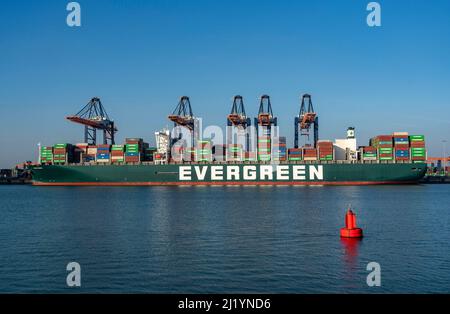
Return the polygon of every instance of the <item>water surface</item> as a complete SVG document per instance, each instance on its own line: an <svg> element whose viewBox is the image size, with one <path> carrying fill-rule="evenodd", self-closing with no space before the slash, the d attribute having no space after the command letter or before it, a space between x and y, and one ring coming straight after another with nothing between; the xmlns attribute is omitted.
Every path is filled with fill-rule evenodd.
<svg viewBox="0 0 450 314"><path fill-rule="evenodd" d="M364 292L371 293L450 292L450 185L419 185L415 186L371 186L323 187L291 186L217 187L54 187L0 186L0 292L104 292L233 293L243 292L306 293ZM360 226L364 229L365 237L362 241L342 241L338 230L343 226L345 210L350 203L354 209ZM82 271L82 288L75 289L66 287L66 264L72 261L80 263ZM373 260L381 265L382 287L368 287L366 283L366 265Z"/></svg>

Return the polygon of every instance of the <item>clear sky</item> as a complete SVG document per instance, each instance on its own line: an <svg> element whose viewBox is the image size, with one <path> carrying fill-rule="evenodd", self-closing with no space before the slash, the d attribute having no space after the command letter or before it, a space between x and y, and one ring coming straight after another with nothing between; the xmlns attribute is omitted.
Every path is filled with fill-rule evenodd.
<svg viewBox="0 0 450 314"><path fill-rule="evenodd" d="M317 1L219 0L88 0L78 1L81 6L81 27L68 28L66 21L68 1L1 1L0 3L0 167L9 167L20 161L37 159L37 144L50 145L59 142L83 142L83 128L67 121L63 117L75 113L94 96L99 96L119 128L118 141L128 137L142 137L152 143L154 131L168 124L167 117L183 94L190 96L195 115L204 118L204 124L225 125L233 95L239 94L244 97L247 112L254 117L258 108L258 97L265 93L271 96L273 109L282 131L292 147L294 115L298 114L300 94L310 92L320 119L320 138L325 139L344 138L347 125L356 127L358 144L365 145L371 136L399 131L426 135L430 155L442 155L444 140L448 140L446 151L450 151L450 1L379 0L382 10L382 27L368 28L366 21L368 1L356 0Z"/></svg>

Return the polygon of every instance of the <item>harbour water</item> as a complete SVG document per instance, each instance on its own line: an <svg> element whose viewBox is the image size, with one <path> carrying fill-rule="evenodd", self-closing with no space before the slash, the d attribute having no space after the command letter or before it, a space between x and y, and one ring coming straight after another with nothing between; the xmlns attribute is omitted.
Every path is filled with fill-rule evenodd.
<svg viewBox="0 0 450 314"><path fill-rule="evenodd" d="M0 186L0 292L63 293L101 292L150 293L388 293L450 293L450 185L414 185L410 186L354 186L332 187L281 186L219 187L54 187ZM339 236L339 229L344 226L344 215L349 203L357 214L358 225L364 229L365 236L362 240L344 241ZM66 265L73 260L81 264L81 288L69 288L66 284ZM369 287L366 282L368 262L378 262L381 267L381 287Z"/></svg>

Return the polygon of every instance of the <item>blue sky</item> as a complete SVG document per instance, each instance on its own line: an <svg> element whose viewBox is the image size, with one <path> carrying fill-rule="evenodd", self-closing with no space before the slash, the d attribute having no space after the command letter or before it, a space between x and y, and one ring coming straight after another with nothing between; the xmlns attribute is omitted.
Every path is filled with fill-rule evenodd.
<svg viewBox="0 0 450 314"><path fill-rule="evenodd" d="M442 140L449 140L446 151L450 151L449 89L450 85L450 1L413 1L401 0L379 1L382 8L382 27L370 29L366 23L368 1L351 0L327 1L210 0L160 1L90 0L79 1L82 11L82 25L79 29L66 26L66 0L53 1L2 1L0 9L0 167L9 167L21 160L36 159L38 141L47 146L59 142L83 142L83 128L64 120L65 115L74 114L94 96L99 96L119 128L118 141L128 137L142 137L152 142L154 131L168 124L167 116L176 106L179 96L190 96L195 115L203 117L205 125L225 125L225 118L230 109L233 95L239 94L244 97L247 112L254 117L258 108L258 97L263 93L271 95L274 114L278 117L281 130L292 146L294 115L298 114L300 94L311 93L320 119L320 138L325 139L343 138L347 126L356 126L359 145L365 145L373 135L402 131L426 135L430 155L441 155L443 150Z"/></svg>

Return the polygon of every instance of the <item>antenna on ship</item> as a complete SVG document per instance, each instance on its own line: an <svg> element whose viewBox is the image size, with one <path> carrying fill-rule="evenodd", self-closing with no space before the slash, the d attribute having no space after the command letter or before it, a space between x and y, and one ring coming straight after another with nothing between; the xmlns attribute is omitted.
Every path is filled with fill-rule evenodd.
<svg viewBox="0 0 450 314"><path fill-rule="evenodd" d="M294 147L297 148L299 147L299 135L307 137L308 143L310 139L311 126L313 125L313 146L315 147L317 143L319 135L318 136L319 130L318 115L314 110L312 102L311 95L305 93L302 97L299 115L295 119L295 130Z"/></svg>
<svg viewBox="0 0 450 314"><path fill-rule="evenodd" d="M243 99L243 97L239 95L234 96L233 101L231 112L227 117L227 144L232 144L233 140L232 139L232 130L231 128L235 127L239 131L245 131L245 140L246 150L250 149L249 148L249 136L250 136L248 132L246 132L247 128L251 125L251 120L246 114Z"/></svg>
<svg viewBox="0 0 450 314"><path fill-rule="evenodd" d="M94 96L79 112L74 115L65 117L66 119L72 122L84 125L85 127L85 132L84 137L85 143L96 145L97 139L97 130L103 130L103 143L107 144L109 139L110 143L115 145L115 133L118 131L114 124L114 121L110 119L104 107L101 102L100 98Z"/></svg>

